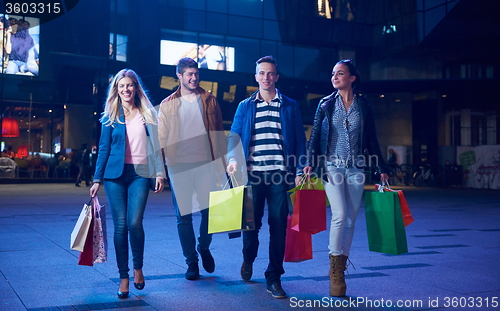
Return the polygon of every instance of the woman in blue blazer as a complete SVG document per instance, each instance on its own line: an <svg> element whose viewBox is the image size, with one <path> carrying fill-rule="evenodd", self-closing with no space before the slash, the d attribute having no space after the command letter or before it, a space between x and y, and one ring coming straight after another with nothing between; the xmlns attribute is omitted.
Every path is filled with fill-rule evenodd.
<svg viewBox="0 0 500 311"><path fill-rule="evenodd" d="M129 294L128 238L130 234L130 243L133 257L134 277L134 286L141 291L145 285L142 269L145 238L142 221L149 192L151 179L155 180L154 185L155 194L161 192L164 186L164 167L157 134L157 115L143 88L141 81L135 72L129 69L123 69L115 75L108 89L108 94L101 120L102 128L99 146L99 150L93 184L90 190L91 197L95 196L103 182L113 218L114 228L114 243L120 279L120 286L117 293L119 298L127 298Z"/></svg>

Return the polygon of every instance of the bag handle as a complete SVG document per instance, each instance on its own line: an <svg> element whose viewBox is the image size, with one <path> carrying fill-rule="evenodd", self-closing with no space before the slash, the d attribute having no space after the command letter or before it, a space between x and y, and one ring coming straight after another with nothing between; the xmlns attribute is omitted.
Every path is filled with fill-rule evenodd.
<svg viewBox="0 0 500 311"><path fill-rule="evenodd" d="M378 186L378 191L380 192L384 192L384 188L385 189L389 191L393 191L392 192L394 191L390 186L388 181L385 181L385 184L383 181L381 184L377 184Z"/></svg>
<svg viewBox="0 0 500 311"><path fill-rule="evenodd" d="M231 181L234 189L235 185L237 187L239 187L239 185L235 177L234 178L234 174L229 174L229 177L223 187L222 190L226 190L227 186L229 185L229 181Z"/></svg>
<svg viewBox="0 0 500 311"><path fill-rule="evenodd" d="M310 175L308 174L303 174L301 179L300 182L301 183L300 186L299 190L303 190L304 186L308 186L308 188L305 188L311 190L309 189L315 190L314 185L311 181Z"/></svg>

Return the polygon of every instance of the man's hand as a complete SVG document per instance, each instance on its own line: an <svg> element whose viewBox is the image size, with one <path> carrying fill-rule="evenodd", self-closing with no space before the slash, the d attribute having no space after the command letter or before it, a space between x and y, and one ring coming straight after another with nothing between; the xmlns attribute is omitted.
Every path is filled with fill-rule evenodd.
<svg viewBox="0 0 500 311"><path fill-rule="evenodd" d="M231 161L228 165L226 171L227 173L231 175L232 174L236 172L237 170L237 162L235 161Z"/></svg>

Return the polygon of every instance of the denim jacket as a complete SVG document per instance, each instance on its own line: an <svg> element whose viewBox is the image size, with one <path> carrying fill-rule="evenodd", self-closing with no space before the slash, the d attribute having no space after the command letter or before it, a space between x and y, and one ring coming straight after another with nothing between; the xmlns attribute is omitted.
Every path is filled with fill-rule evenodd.
<svg viewBox="0 0 500 311"><path fill-rule="evenodd" d="M280 114L282 131L285 162L288 172L295 174L301 173L305 163L305 143L306 139L300 111L296 101L283 95L279 94L281 98ZM244 161L248 160L250 153L250 147L253 129L255 124L256 108L256 100L259 91L257 89L251 96L240 103L235 114L228 139L228 161L235 158L240 164L242 156ZM239 154L237 146L241 139L243 149L243 155Z"/></svg>
<svg viewBox="0 0 500 311"><path fill-rule="evenodd" d="M328 149L329 137L329 130L331 125L332 117L335 107L335 99L336 91L330 95L323 98L320 102L317 109L314 120L314 124L311 133L307 155L307 165L315 168L324 169L326 164L324 155ZM365 164L368 166L374 166L381 173L387 173L387 168L379 147L372 110L366 99L358 95L358 106L360 113L361 124L360 139L361 144L360 148L362 155L366 159ZM371 159L373 155L376 159Z"/></svg>

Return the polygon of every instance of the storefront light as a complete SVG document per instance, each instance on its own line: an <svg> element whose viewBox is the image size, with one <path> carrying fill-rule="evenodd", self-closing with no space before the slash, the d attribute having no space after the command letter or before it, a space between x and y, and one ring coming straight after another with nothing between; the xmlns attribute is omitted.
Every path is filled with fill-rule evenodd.
<svg viewBox="0 0 500 311"><path fill-rule="evenodd" d="M12 118L7 117L3 117L5 118L2 118L2 136L5 137L19 137L20 135L19 128L19 124L17 120Z"/></svg>

